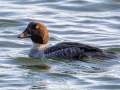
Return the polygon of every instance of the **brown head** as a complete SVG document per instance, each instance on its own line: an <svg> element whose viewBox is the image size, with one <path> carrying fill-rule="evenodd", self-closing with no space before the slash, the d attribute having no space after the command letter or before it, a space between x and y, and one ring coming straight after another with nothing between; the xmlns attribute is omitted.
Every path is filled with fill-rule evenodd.
<svg viewBox="0 0 120 90"><path fill-rule="evenodd" d="M19 38L31 38L31 39L34 43L41 44L47 44L49 40L49 36L48 31L46 27L43 23L39 22L30 22L27 27L18 37Z"/></svg>

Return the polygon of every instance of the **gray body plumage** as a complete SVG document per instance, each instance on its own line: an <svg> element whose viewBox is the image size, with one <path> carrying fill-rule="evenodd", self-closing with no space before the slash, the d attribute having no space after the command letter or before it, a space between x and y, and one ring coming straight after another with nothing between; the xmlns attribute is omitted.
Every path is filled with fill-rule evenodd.
<svg viewBox="0 0 120 90"><path fill-rule="evenodd" d="M46 59L47 58L67 58L71 59L74 58L79 54L84 52L84 50L83 49L75 48L64 48L66 49L61 49L47 54L45 54ZM45 50L45 52L46 52L46 51Z"/></svg>
<svg viewBox="0 0 120 90"><path fill-rule="evenodd" d="M77 47L68 47L61 45L58 44L58 45L52 47L46 48L45 45L36 44L34 43L32 48L30 50L29 55L30 57L39 58L70 58L70 59L74 58L84 52L84 50ZM40 48L43 46L44 46L44 48Z"/></svg>
<svg viewBox="0 0 120 90"><path fill-rule="evenodd" d="M32 48L31 49L29 53L29 56L36 58L61 58L76 59L80 59L84 57L89 57L101 59L110 59L115 58L118 56L114 53L108 52L104 52L100 49L95 47L93 47L83 44L72 42L64 42L48 48L46 48L46 45L42 44L36 44L34 43Z"/></svg>

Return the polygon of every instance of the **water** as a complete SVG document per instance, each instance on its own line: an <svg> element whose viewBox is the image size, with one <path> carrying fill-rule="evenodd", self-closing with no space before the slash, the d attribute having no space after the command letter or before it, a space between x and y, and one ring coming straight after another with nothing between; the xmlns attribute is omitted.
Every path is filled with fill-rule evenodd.
<svg viewBox="0 0 120 90"><path fill-rule="evenodd" d="M104 49L108 51L112 51L120 54L120 13L120 0L25 0L0 0L0 59L0 90L35 90L33 89L41 90L102 90L119 90L120 86L120 59L108 60L107 61L95 60L89 59L91 60L81 61L66 60L64 59L60 60L44 59L46 60L35 59L28 57L28 53L30 48L32 44L30 39L18 39L17 37L26 27L29 22L34 21L39 21L44 23L47 27L49 31L50 35L50 40L48 45L55 44L66 40L70 41L74 41L88 44L99 47L99 48Z"/></svg>

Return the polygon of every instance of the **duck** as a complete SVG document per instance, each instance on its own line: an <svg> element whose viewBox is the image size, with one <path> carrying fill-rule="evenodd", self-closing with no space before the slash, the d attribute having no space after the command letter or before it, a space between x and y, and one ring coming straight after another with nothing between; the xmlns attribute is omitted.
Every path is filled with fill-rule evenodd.
<svg viewBox="0 0 120 90"><path fill-rule="evenodd" d="M118 55L116 53L112 52L108 52L104 50L100 49L96 47L81 43L75 42L71 42L67 41L65 42L61 42L55 45L49 47L45 46L47 45L50 38L49 33L46 27L42 22L34 21L32 22L30 22L23 32L19 35L18 34L18 38L22 39L25 38L30 38L33 44L29 52L29 56L33 58L37 58L41 59L46 58L50 59L55 58L62 58L78 60L82 60L84 58L93 58L103 60L113 59L118 57Z"/></svg>

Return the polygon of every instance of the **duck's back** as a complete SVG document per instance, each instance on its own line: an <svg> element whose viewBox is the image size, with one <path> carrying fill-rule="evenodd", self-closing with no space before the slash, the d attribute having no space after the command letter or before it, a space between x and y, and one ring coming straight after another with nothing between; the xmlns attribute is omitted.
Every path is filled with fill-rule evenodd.
<svg viewBox="0 0 120 90"><path fill-rule="evenodd" d="M53 57L60 58L68 58L75 59L79 59L79 60L84 57L90 57L100 59L112 59L117 57L118 56L114 53L109 52L105 52L98 48L94 47L84 44L73 42L62 42L64 43L60 43L54 46L47 48L44 52L44 53L48 59L49 58Z"/></svg>

